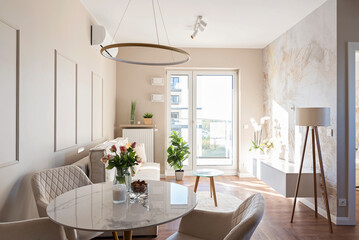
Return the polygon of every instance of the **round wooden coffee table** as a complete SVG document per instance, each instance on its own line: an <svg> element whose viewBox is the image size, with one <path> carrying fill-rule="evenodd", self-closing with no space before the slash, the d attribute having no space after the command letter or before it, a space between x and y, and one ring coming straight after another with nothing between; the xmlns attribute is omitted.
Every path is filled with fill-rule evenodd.
<svg viewBox="0 0 359 240"><path fill-rule="evenodd" d="M210 179L210 192L211 198L213 194L214 202L216 207L218 206L217 203L215 188L214 177L219 176L224 174L224 172L220 170L214 169L195 169L197 170L193 170L192 173L195 177L196 175L196 180L194 188L194 192L198 191L197 190L198 185L200 177L209 177Z"/></svg>

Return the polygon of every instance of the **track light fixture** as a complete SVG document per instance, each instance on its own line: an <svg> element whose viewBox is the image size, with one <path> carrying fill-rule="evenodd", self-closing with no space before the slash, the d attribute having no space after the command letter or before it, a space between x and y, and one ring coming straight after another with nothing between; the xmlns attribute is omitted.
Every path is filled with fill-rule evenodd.
<svg viewBox="0 0 359 240"><path fill-rule="evenodd" d="M192 40L193 39L197 36L198 32L199 31L203 32L205 28L207 25L207 23L201 18L203 18L202 16L198 16L194 27L194 31L192 35L191 36Z"/></svg>

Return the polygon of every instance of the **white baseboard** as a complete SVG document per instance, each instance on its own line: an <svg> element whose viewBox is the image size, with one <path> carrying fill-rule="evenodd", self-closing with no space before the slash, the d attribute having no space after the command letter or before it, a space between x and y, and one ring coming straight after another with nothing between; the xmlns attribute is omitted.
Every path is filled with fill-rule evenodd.
<svg viewBox="0 0 359 240"><path fill-rule="evenodd" d="M243 178L256 178L253 174L246 172L243 173L239 172L238 173L238 177Z"/></svg>
<svg viewBox="0 0 359 240"><path fill-rule="evenodd" d="M306 199L302 198L298 198L298 202L299 201L305 205L310 208L314 211L315 211L315 205L311 202ZM327 219L327 215L326 210L323 209L318 206L318 214L322 216ZM331 214L330 213L332 223L339 225L338 222L339 219L335 215ZM341 221L344 219L340 218Z"/></svg>

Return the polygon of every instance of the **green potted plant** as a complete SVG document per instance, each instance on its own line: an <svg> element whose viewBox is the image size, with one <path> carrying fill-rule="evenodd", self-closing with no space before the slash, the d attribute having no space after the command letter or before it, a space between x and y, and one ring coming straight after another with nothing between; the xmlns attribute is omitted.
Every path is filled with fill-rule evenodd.
<svg viewBox="0 0 359 240"><path fill-rule="evenodd" d="M188 144L184 141L182 137L179 136L179 133L174 131L172 133L170 137L171 141L171 145L168 147L167 152L167 161L170 166L174 168L175 172L176 180L180 182L183 178L184 172L183 167L183 163L188 157L190 153Z"/></svg>
<svg viewBox="0 0 359 240"><path fill-rule="evenodd" d="M143 116L145 125L151 125L152 121L153 115L152 113L146 112Z"/></svg>

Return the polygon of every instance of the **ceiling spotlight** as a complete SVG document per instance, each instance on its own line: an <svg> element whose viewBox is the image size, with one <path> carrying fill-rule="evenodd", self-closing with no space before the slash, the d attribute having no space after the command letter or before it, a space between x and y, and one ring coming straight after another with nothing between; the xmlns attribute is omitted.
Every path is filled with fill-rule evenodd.
<svg viewBox="0 0 359 240"><path fill-rule="evenodd" d="M198 33L198 30L195 30L193 34L191 36L192 39L194 39Z"/></svg>
<svg viewBox="0 0 359 240"><path fill-rule="evenodd" d="M199 25L198 28L202 33L204 31L204 27L201 25Z"/></svg>
<svg viewBox="0 0 359 240"><path fill-rule="evenodd" d="M206 22L202 20L202 16L199 16L199 21L200 25L203 25L201 26L206 27L207 25L207 23Z"/></svg>
<svg viewBox="0 0 359 240"><path fill-rule="evenodd" d="M191 36L192 39L194 39L198 33L198 31L199 31L203 32L204 30L207 25L207 23L201 18L203 18L202 16L198 16L196 22L194 26L194 32Z"/></svg>

